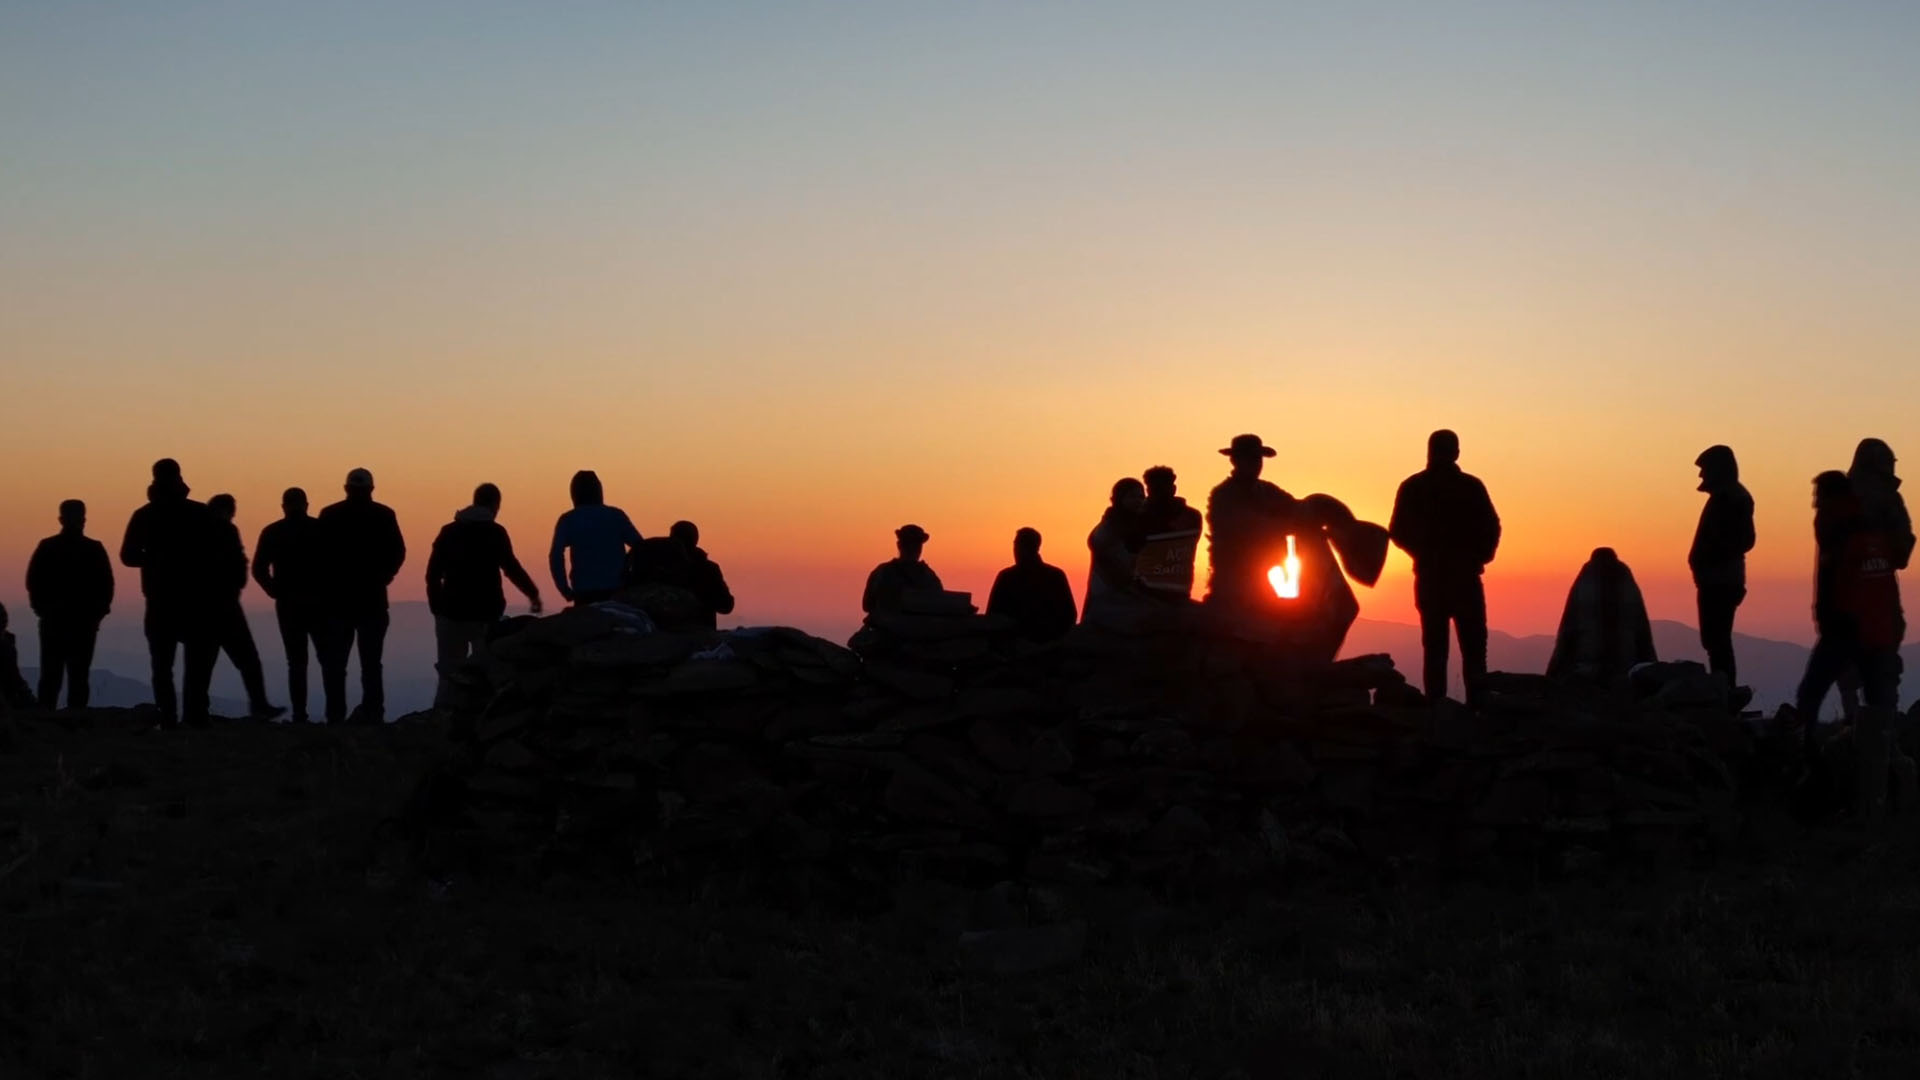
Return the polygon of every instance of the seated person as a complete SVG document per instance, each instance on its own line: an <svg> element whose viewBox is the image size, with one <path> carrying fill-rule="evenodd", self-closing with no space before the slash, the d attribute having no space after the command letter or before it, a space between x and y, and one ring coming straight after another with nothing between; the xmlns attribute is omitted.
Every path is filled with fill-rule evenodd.
<svg viewBox="0 0 1920 1080"><path fill-rule="evenodd" d="M1042 534L1031 528L1021 528L1014 537L1014 564L998 573L989 597L987 612L988 616L1004 616L1014 623L1016 637L1038 643L1053 642L1065 637L1076 622L1076 607L1065 572L1042 561L1041 554Z"/></svg>
<svg viewBox="0 0 1920 1080"><path fill-rule="evenodd" d="M929 534L917 524L907 524L896 530L897 558L881 564L871 572L863 594L862 609L867 615L902 610L905 595L910 592L940 592L943 588L940 577L922 559L925 544L930 540Z"/></svg>
<svg viewBox="0 0 1920 1080"><path fill-rule="evenodd" d="M1608 685L1625 677L1635 665L1656 661L1650 622L1640 589L1630 570L1611 548L1597 548L1576 578L1564 610L1547 674L1556 679L1580 679Z"/></svg>

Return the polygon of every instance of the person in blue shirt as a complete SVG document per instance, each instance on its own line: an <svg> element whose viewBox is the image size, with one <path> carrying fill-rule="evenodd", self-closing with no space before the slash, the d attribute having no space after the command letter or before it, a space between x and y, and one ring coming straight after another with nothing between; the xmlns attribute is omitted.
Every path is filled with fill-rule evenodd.
<svg viewBox="0 0 1920 1080"><path fill-rule="evenodd" d="M583 470L573 476L570 493L575 508L558 518L550 551L550 570L559 593L571 603L588 604L607 600L622 584L629 551L644 539L623 510L605 505L603 484L593 471Z"/></svg>

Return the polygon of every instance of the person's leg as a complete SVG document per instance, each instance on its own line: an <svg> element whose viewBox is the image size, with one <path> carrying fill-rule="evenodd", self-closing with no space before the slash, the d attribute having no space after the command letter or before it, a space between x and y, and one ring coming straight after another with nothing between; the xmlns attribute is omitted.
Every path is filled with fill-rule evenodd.
<svg viewBox="0 0 1920 1080"><path fill-rule="evenodd" d="M1841 673L1854 664L1854 653L1848 636L1838 631L1822 631L1810 653L1806 669L1796 691L1795 708L1802 723L1806 745L1811 748L1814 743L1820 707L1827 693Z"/></svg>
<svg viewBox="0 0 1920 1080"><path fill-rule="evenodd" d="M96 649L99 627L99 622L85 622L72 627L67 644L67 704L70 709L86 709L90 703L90 689L91 667Z"/></svg>
<svg viewBox="0 0 1920 1080"><path fill-rule="evenodd" d="M466 660L467 642L460 629L467 625L441 616L435 616L437 689L434 704L437 709L446 707L452 694L449 678L450 674Z"/></svg>
<svg viewBox="0 0 1920 1080"><path fill-rule="evenodd" d="M36 701L42 710L53 710L58 706L61 681L68 666L65 653L66 627L44 618L39 621L40 668L36 684Z"/></svg>
<svg viewBox="0 0 1920 1080"><path fill-rule="evenodd" d="M389 614L385 609L363 616L355 625L361 668L362 690L362 706L366 711L370 721L379 722L384 720L383 650L385 637L389 626Z"/></svg>
<svg viewBox="0 0 1920 1080"><path fill-rule="evenodd" d="M1487 672L1488 624L1484 584L1478 574L1460 582L1453 612L1460 647L1464 685L1468 701L1477 705Z"/></svg>
<svg viewBox="0 0 1920 1080"><path fill-rule="evenodd" d="M1700 638L1712 672L1723 677L1730 686L1737 685L1736 662L1732 638L1736 609L1744 598L1744 590L1708 586L1700 588L1697 594L1697 606Z"/></svg>
<svg viewBox="0 0 1920 1080"><path fill-rule="evenodd" d="M283 646L287 667L287 684L292 720L303 723L308 717L308 627L295 603L283 600L275 603L276 622Z"/></svg>
<svg viewBox="0 0 1920 1080"><path fill-rule="evenodd" d="M340 724L346 719L346 671L354 636L352 624L345 616L330 613L320 623L313 639L321 668L324 703L324 716L328 724Z"/></svg>
<svg viewBox="0 0 1920 1080"><path fill-rule="evenodd" d="M248 698L249 710L257 717L274 711L268 699L262 662L246 614L239 604L235 603L226 615L224 645L242 678Z"/></svg>
<svg viewBox="0 0 1920 1080"><path fill-rule="evenodd" d="M173 676L174 662L179 642L179 633L173 617L165 611L156 611L150 606L145 616L144 629L149 649L151 686L155 705L163 724L173 724L179 720L179 710Z"/></svg>
<svg viewBox="0 0 1920 1080"><path fill-rule="evenodd" d="M203 724L211 718L211 682L220 651L218 624L210 618L195 621L183 630L183 675L184 719L190 724Z"/></svg>
<svg viewBox="0 0 1920 1080"><path fill-rule="evenodd" d="M1864 698L1854 730L1856 762L1858 767L1856 779L1856 813L1862 821L1877 817L1885 807L1897 710L1900 661L1896 649L1872 649L1858 652Z"/></svg>
<svg viewBox="0 0 1920 1080"><path fill-rule="evenodd" d="M1449 639L1451 611L1436 580L1429 576L1415 576L1415 600L1420 622L1423 657L1423 687L1430 701L1437 702L1446 697L1448 686Z"/></svg>

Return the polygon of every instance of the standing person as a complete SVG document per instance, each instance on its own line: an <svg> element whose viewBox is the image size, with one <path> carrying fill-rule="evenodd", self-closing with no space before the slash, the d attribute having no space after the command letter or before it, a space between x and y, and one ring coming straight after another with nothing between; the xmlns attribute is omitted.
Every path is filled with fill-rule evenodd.
<svg viewBox="0 0 1920 1080"><path fill-rule="evenodd" d="M210 618L219 588L217 560L219 541L213 517L204 504L192 499L178 463L169 458L154 463L147 503L131 514L120 550L121 564L139 570L146 604L144 628L149 648L153 692L161 728L171 728L182 722L181 703L174 690L173 668L176 652L184 651L184 719L190 726L203 726L209 718L211 676L218 656L217 629Z"/></svg>
<svg viewBox="0 0 1920 1080"><path fill-rule="evenodd" d="M283 518L266 526L258 538L252 570L253 579L275 603L276 619L286 656L288 688L294 723L305 723L309 720L308 703L309 644L318 652L323 631L322 588L318 521L309 515L309 499L302 488L287 488L282 499Z"/></svg>
<svg viewBox="0 0 1920 1080"><path fill-rule="evenodd" d="M110 611L116 588L110 558L103 544L85 535L86 505L79 500L67 500L58 507L61 532L40 542L29 561L26 582L30 606L39 620L40 668L37 697L40 707L50 711L58 706L63 678L67 689L67 707L82 710L89 704L90 670L101 622Z"/></svg>
<svg viewBox="0 0 1920 1080"><path fill-rule="evenodd" d="M393 510L373 500L374 480L370 471L357 467L346 476L345 499L325 508L318 516L320 548L325 562L326 628L319 642L327 722L376 725L384 723L383 647L390 620L387 590L406 560L405 542ZM360 705L349 714L345 708L347 664L357 645L363 691Z"/></svg>
<svg viewBox="0 0 1920 1080"><path fill-rule="evenodd" d="M685 585L699 600L707 629L716 629L718 616L732 614L736 602L728 587L721 569L699 545L700 531L693 522L682 520L670 526L669 535L685 552L687 561L683 570Z"/></svg>
<svg viewBox="0 0 1920 1080"><path fill-rule="evenodd" d="M901 610L906 592L938 592L944 589L937 573L923 561L924 548L931 536L917 524L906 524L895 531L898 557L876 567L870 574L863 593L862 609L865 614Z"/></svg>
<svg viewBox="0 0 1920 1080"><path fill-rule="evenodd" d="M1137 558L1144 541L1141 523L1147 493L1139 480L1128 476L1116 482L1110 492L1110 505L1088 537L1090 567L1081 620L1083 624L1128 629L1158 606L1137 574Z"/></svg>
<svg viewBox="0 0 1920 1080"><path fill-rule="evenodd" d="M1735 614L1746 595L1746 556L1756 544L1754 500L1740 481L1736 457L1729 447L1717 444L1701 453L1695 462L1701 476L1698 490L1707 494L1687 561L1696 587L1700 639L1713 673L1723 677L1732 691L1737 687L1736 662L1733 640Z"/></svg>
<svg viewBox="0 0 1920 1080"><path fill-rule="evenodd" d="M999 572L992 587L986 611L988 615L1008 618L1013 623L1015 636L1031 642L1046 643L1063 639L1076 623L1077 609L1067 576L1061 568L1045 563L1041 557L1042 535L1034 528L1022 528L1016 532L1013 542L1014 564Z"/></svg>
<svg viewBox="0 0 1920 1080"><path fill-rule="evenodd" d="M241 675L249 701L250 718L260 720L273 719L287 710L268 701L261 659L240 599L248 581L248 561L242 538L234 522L237 512L237 502L231 494L216 494L206 503L215 520L219 543L217 553L222 567L218 573L222 589L214 616L218 642Z"/></svg>
<svg viewBox="0 0 1920 1080"><path fill-rule="evenodd" d="M561 516L556 523L549 555L549 569L560 596L574 604L589 604L607 600L623 583L630 549L639 545L643 538L626 513L619 508L606 505L602 483L595 472L584 469L573 476L569 489L574 508Z"/></svg>
<svg viewBox="0 0 1920 1080"><path fill-rule="evenodd" d="M503 499L498 486L483 482L474 492L472 505L458 512L453 521L442 528L433 544L425 575L429 608L435 619L439 682L434 707L446 709L451 699L450 673L484 653L488 630L506 614L506 600L501 580L503 574L528 598L533 614L540 614L544 608L538 589L515 555L509 534L496 520Z"/></svg>
<svg viewBox="0 0 1920 1080"><path fill-rule="evenodd" d="M1143 560L1150 568L1151 574L1146 583L1158 592L1171 597L1190 598L1195 577L1195 564L1199 539L1203 529L1202 515L1177 494L1177 477L1172 467L1154 466L1143 474L1146 496L1140 524L1145 544Z"/></svg>
<svg viewBox="0 0 1920 1080"><path fill-rule="evenodd" d="M1404 481L1397 492L1389 526L1390 538L1414 560L1416 607L1420 617L1424 660L1424 687L1429 700L1439 702L1447 696L1450 625L1459 640L1463 681L1469 703L1475 702L1486 673L1488 629L1482 574L1497 552L1502 527L1483 482L1459 468L1460 443L1454 432L1440 429L1429 436L1427 468Z"/></svg>
<svg viewBox="0 0 1920 1080"><path fill-rule="evenodd" d="M1229 447L1218 451L1231 460L1231 475L1210 492L1207 511L1210 569L1206 601L1209 605L1247 612L1271 610L1276 602L1268 571L1285 553L1285 537L1300 512L1299 501L1275 484L1261 478L1266 460L1278 454L1256 434L1236 435Z"/></svg>
<svg viewBox="0 0 1920 1080"><path fill-rule="evenodd" d="M1796 710L1803 720L1805 745L1810 754L1815 748L1815 723L1821 702L1836 680L1851 667L1861 679L1865 700L1856 717L1855 748L1860 771L1856 785L1856 810L1865 817L1876 813L1884 796L1893 717L1898 704L1900 669L1899 648L1906 627L1895 574L1909 561L1915 540L1892 474L1891 451L1882 458L1877 448L1867 452L1866 468L1858 451L1851 473L1825 472L1815 478L1816 587L1814 612L1818 637L1796 696Z"/></svg>

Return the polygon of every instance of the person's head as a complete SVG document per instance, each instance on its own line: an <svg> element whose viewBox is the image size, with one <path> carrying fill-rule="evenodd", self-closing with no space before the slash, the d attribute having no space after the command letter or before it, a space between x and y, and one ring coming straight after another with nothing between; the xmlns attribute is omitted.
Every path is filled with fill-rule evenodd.
<svg viewBox="0 0 1920 1080"><path fill-rule="evenodd" d="M1896 460L1894 453L1886 442L1877 438L1867 438L1861 440L1856 449L1849 472L1854 477L1871 477L1877 479L1891 479L1895 476Z"/></svg>
<svg viewBox="0 0 1920 1080"><path fill-rule="evenodd" d="M1177 478L1175 472L1171 467L1160 465L1148 469L1143 475L1145 489L1149 498L1158 501L1170 499L1177 495Z"/></svg>
<svg viewBox="0 0 1920 1080"><path fill-rule="evenodd" d="M1042 543L1042 537L1038 530L1030 527L1023 527L1016 531L1013 542L1014 559L1017 564L1027 565L1039 562Z"/></svg>
<svg viewBox="0 0 1920 1080"><path fill-rule="evenodd" d="M1243 434L1235 437L1227 448L1219 452L1228 457L1232 465L1232 474L1237 477L1256 478L1262 473L1266 459L1277 456L1277 451L1265 445L1260 436L1253 434Z"/></svg>
<svg viewBox="0 0 1920 1080"><path fill-rule="evenodd" d="M604 489L600 479L593 470L581 470L575 473L570 484L570 494L573 505L577 508L587 506L604 504Z"/></svg>
<svg viewBox="0 0 1920 1080"><path fill-rule="evenodd" d="M1724 445L1715 445L1704 450L1697 458L1695 463L1699 471L1700 482L1699 491L1712 491L1719 487L1738 481L1738 465L1733 449Z"/></svg>
<svg viewBox="0 0 1920 1080"><path fill-rule="evenodd" d="M1828 505L1852 493L1852 484L1847 474L1837 470L1828 470L1820 473L1813 479L1814 497L1814 507L1818 508Z"/></svg>
<svg viewBox="0 0 1920 1080"><path fill-rule="evenodd" d="M1428 440L1427 457L1429 467L1440 467L1457 464L1460 456L1460 443L1457 434L1447 428L1431 432Z"/></svg>
<svg viewBox="0 0 1920 1080"><path fill-rule="evenodd" d="M152 467L153 480L148 489L149 498L174 499L186 497L188 489L183 479L180 466L174 459L164 458L155 462Z"/></svg>
<svg viewBox="0 0 1920 1080"><path fill-rule="evenodd" d="M673 523L669 529L669 537L690 551L698 547L700 536L697 525L689 521L681 520Z"/></svg>
<svg viewBox="0 0 1920 1080"><path fill-rule="evenodd" d="M492 483L483 483L477 486L473 494L473 504L484 509L497 512L501 508L502 496L500 489Z"/></svg>
<svg viewBox="0 0 1920 1080"><path fill-rule="evenodd" d="M59 507L59 522L64 532L77 535L83 533L86 522L86 505L82 500L70 499L62 502Z"/></svg>
<svg viewBox="0 0 1920 1080"><path fill-rule="evenodd" d="M156 482L181 479L182 475L181 467L176 460L169 458L163 458L156 461L152 466L152 479Z"/></svg>
<svg viewBox="0 0 1920 1080"><path fill-rule="evenodd" d="M901 558L910 562L919 560L930 535L922 528L916 524L907 524L896 530L896 545Z"/></svg>
<svg viewBox="0 0 1920 1080"><path fill-rule="evenodd" d="M348 499L371 500L375 487L373 474L365 468L355 468L348 473L344 487Z"/></svg>
<svg viewBox="0 0 1920 1080"><path fill-rule="evenodd" d="M296 487L290 487L284 492L281 505L285 516L290 519L297 519L307 517L309 504L308 496L302 488Z"/></svg>
<svg viewBox="0 0 1920 1080"><path fill-rule="evenodd" d="M1144 507L1146 500L1146 491L1144 485L1136 478L1126 477L1116 481L1111 490L1110 501L1113 508L1129 513L1137 513Z"/></svg>
<svg viewBox="0 0 1920 1080"><path fill-rule="evenodd" d="M212 496L207 503L208 508L221 521L231 523L237 515L237 502L232 494L223 493Z"/></svg>

